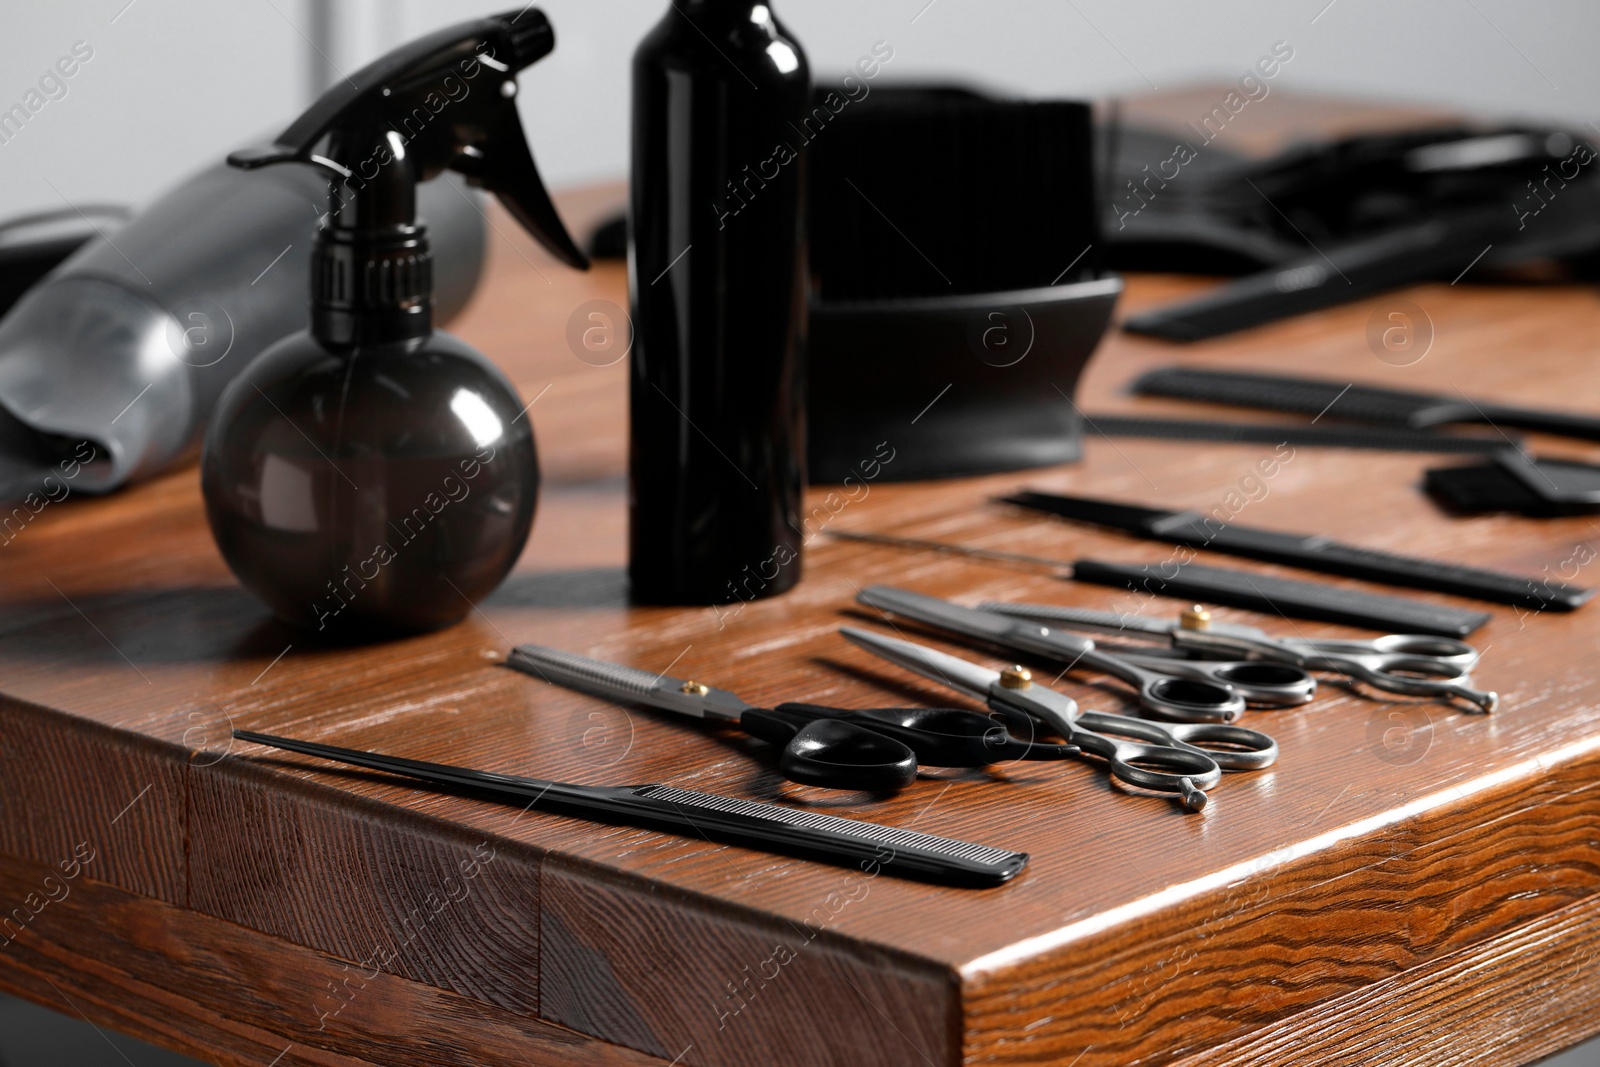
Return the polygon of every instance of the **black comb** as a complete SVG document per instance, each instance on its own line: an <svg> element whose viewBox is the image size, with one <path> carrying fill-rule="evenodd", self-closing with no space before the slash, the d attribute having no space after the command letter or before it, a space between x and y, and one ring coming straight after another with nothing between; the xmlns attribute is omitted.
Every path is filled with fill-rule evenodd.
<svg viewBox="0 0 1600 1067"><path fill-rule="evenodd" d="M1353 421L1420 429L1454 423L1479 423L1600 441L1600 416L1522 408L1471 399L1383 388L1325 379L1171 366L1147 373L1134 382L1133 391L1141 395L1169 397L1276 411L1306 413Z"/></svg>
<svg viewBox="0 0 1600 1067"><path fill-rule="evenodd" d="M540 807L583 819L652 828L769 851L790 853L868 871L876 867L893 874L952 885L980 887L998 885L1014 877L1027 864L1027 854L867 822L775 805L702 793L662 784L602 787L553 782L408 759L318 743L235 730L233 736L241 740L401 776L433 785L471 792L529 807Z"/></svg>
<svg viewBox="0 0 1600 1067"><path fill-rule="evenodd" d="M1508 438L1499 434L1455 434L1405 428L1267 423L1238 423L1222 421L1087 414L1083 417L1087 428L1104 436L1237 443L1270 444L1365 450L1451 454L1490 454L1508 448ZM1521 443L1515 434L1509 440L1514 446Z"/></svg>
<svg viewBox="0 0 1600 1067"><path fill-rule="evenodd" d="M1240 607L1285 617L1318 620L1393 632L1426 634L1464 638L1490 620L1490 614L1321 583L1311 583L1269 575L1193 564L1144 565L1078 561L1072 576L1077 580L1189 600Z"/></svg>
<svg viewBox="0 0 1600 1067"><path fill-rule="evenodd" d="M1192 299L1132 315L1123 326L1129 332L1184 342L1216 337L1299 314L1324 309L1426 280L1451 276L1468 268L1483 254L1483 246L1501 241L1510 229L1509 214L1497 206L1444 219L1434 219L1368 236L1355 237L1225 284Z"/></svg>
<svg viewBox="0 0 1600 1067"><path fill-rule="evenodd" d="M1507 604L1562 611L1573 611L1592 598L1594 590L1553 581L1541 580L1455 563L1342 544L1326 536L1289 533L1238 525L1198 512L1150 508L1104 500L1025 491L1003 498L1003 502L1078 521L1113 527L1146 538L1390 584L1428 589Z"/></svg>

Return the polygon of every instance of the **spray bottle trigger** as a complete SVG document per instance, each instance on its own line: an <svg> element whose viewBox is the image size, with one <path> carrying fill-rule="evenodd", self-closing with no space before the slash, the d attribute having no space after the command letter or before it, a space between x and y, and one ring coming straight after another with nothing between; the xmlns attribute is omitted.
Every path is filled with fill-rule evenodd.
<svg viewBox="0 0 1600 1067"><path fill-rule="evenodd" d="M520 10L462 23L397 49L335 85L270 144L233 152L229 164L246 170L295 161L320 166L338 181L353 182L358 200L369 183L404 158L407 177L395 176L393 181L426 181L451 168L500 198L512 215L565 264L585 270L589 263L564 226L536 169L515 102L515 74L554 49L554 32L543 12L527 6ZM340 144L340 133L353 135L355 140ZM316 154L326 140L325 155Z"/></svg>

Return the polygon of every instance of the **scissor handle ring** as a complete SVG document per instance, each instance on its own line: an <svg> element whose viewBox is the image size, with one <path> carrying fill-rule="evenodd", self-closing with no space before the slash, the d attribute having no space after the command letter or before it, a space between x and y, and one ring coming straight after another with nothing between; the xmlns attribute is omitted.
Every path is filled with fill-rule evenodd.
<svg viewBox="0 0 1600 1067"><path fill-rule="evenodd" d="M791 781L831 788L876 792L892 792L911 784L918 770L917 754L909 747L896 739L844 720L823 717L809 722L803 717L778 710L753 709L742 714L739 725L747 733L779 747L778 769Z"/></svg>
<svg viewBox="0 0 1600 1067"><path fill-rule="evenodd" d="M910 748L898 741L847 722L819 720L804 726L782 750L779 757L779 769L792 781L832 788L880 792L892 792L909 785L915 778L917 767L916 755Z"/></svg>
<svg viewBox="0 0 1600 1067"><path fill-rule="evenodd" d="M1370 655L1429 659L1443 662L1469 670L1478 662L1481 653L1473 646L1455 639L1429 635L1407 634L1390 634L1364 641L1323 640L1315 639L1303 643L1318 652L1359 656Z"/></svg>
<svg viewBox="0 0 1600 1067"><path fill-rule="evenodd" d="M1111 775L1122 782L1149 790L1172 793L1184 798L1186 805L1196 810L1204 805L1204 794L1220 781L1221 771L1217 764L1202 753L1179 748L1130 742L1115 742L1117 754L1107 759ZM1201 796L1191 800L1197 792Z"/></svg>
<svg viewBox="0 0 1600 1067"><path fill-rule="evenodd" d="M1248 704L1283 706L1303 704L1314 698L1317 685L1315 678L1303 668L1289 664L1265 661L1251 661L1210 665L1212 676L1234 687Z"/></svg>
<svg viewBox="0 0 1600 1067"><path fill-rule="evenodd" d="M1402 656L1373 654L1364 656L1333 655L1320 658L1318 664L1364 682L1380 690L1406 695L1443 698L1454 696L1474 704L1484 713L1491 713L1498 706L1498 694L1474 688L1466 667L1429 657L1411 658Z"/></svg>
<svg viewBox="0 0 1600 1067"><path fill-rule="evenodd" d="M1398 653L1380 653L1350 658L1370 672L1401 680L1430 680L1454 681L1469 677L1469 667L1435 657L1409 655Z"/></svg>
<svg viewBox="0 0 1600 1067"><path fill-rule="evenodd" d="M1278 742L1269 736L1256 730L1229 725L1209 724L1179 724L1167 729L1180 744L1197 748L1225 770L1258 770L1274 764L1279 754ZM1205 743L1227 746L1223 748L1202 747Z"/></svg>
<svg viewBox="0 0 1600 1067"><path fill-rule="evenodd" d="M1156 717L1176 723L1226 723L1236 721L1246 709L1246 699L1230 686L1222 682L1170 676L1149 678L1140 685L1139 697L1142 707Z"/></svg>
<svg viewBox="0 0 1600 1067"><path fill-rule="evenodd" d="M1086 751L1107 759L1114 777L1146 789L1185 794L1192 789L1209 790L1221 781L1221 767L1209 752L1183 742L1158 724L1128 717L1085 711L1076 725L1074 741Z"/></svg>

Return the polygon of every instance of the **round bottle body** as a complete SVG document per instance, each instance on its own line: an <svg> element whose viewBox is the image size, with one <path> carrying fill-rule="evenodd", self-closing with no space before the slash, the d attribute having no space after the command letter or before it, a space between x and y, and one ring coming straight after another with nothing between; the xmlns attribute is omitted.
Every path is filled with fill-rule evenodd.
<svg viewBox="0 0 1600 1067"><path fill-rule="evenodd" d="M740 0L689 0L674 7L642 43L634 59L630 274L633 325L630 466L630 579L633 599L648 603L713 604L755 599L789 590L800 579L804 474L804 354L807 308L805 176L811 77L803 52L764 6Z"/></svg>
<svg viewBox="0 0 1600 1067"><path fill-rule="evenodd" d="M452 336L437 331L418 340L340 350L322 345L306 331L283 339L255 360L223 394L211 423L202 460L202 485L215 542L240 582L288 624L343 638L367 638L428 631L456 623L501 582L518 558L531 529L540 482L534 438L514 388L486 358Z"/></svg>

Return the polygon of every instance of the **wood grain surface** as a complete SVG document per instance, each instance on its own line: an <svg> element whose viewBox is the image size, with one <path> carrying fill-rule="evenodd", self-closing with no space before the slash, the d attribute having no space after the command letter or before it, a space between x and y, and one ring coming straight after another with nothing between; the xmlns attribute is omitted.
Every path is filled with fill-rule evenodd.
<svg viewBox="0 0 1600 1067"><path fill-rule="evenodd" d="M1 951L5 989L55 1009L227 1067L304 1064L319 1067L364 1067L368 1064L469 1067L491 1062L541 1067L662 1067L664 1061L590 1038L533 1018L382 972L352 970L347 962L176 905L120 890L84 870L38 918L38 925ZM23 899L60 874L56 868L0 853L0 888L8 899ZM345 1009L325 1016L295 1009L317 996L332 1001L334 988L345 1001Z"/></svg>
<svg viewBox="0 0 1600 1067"><path fill-rule="evenodd" d="M1023 598L1105 608L1117 594L1030 570L813 537L802 585L787 597L714 611L629 607L624 575L626 368L570 349L567 326L598 300L627 305L620 264L577 275L556 265L498 213L486 285L453 329L495 358L530 401L547 479L534 535L515 574L464 623L445 632L374 646L327 646L280 626L236 584L210 542L192 468L106 499L51 504L0 549L0 910L30 917L0 949L0 987L223 1063L318 1063L1046 1064L1519 1062L1600 1027L1578 1008L1595 994L1594 894L1600 883L1598 616L1495 609L1477 679L1504 698L1495 717L1328 684L1311 706L1248 716L1282 744L1277 767L1225 779L1202 817L1110 785L1100 769L1079 762L928 772L896 798L841 795L784 783L757 743L553 688L502 666L511 644L543 643L733 689L752 702L949 703L948 695L877 663L836 636L846 621L894 632L852 603L859 587L885 581L963 600ZM1600 528L1586 519L1445 518L1417 490L1430 456L1299 450L1266 482L1248 481L1271 448L1105 439L1090 432L1080 466L955 481L809 491L817 527L907 534L1061 558L1158 562L1170 548L1005 509L993 497L1027 486L1236 513L1236 521L1595 585ZM1104 341L1079 394L1085 410L1260 418L1124 393L1139 372L1173 363L1272 369L1552 407L1600 408L1600 303L1590 287L1476 287L1470 274L1459 284L1426 286L1182 349L1115 332ZM657 833L506 809L228 742L234 726L500 770L597 784L653 781L805 806L1031 852L1032 865L1012 886L980 892L936 888ZM1403 301L1423 310L1434 336L1425 358L1400 368L1375 356L1367 331ZM1349 112L1320 105L1297 121L1290 97L1241 115L1240 137L1265 139ZM1119 316L1205 288L1206 280L1132 277ZM578 232L622 202L617 187L566 195L562 207ZM94 850L62 901L39 908L47 876L85 843ZM1059 684L1090 708L1125 709L1119 689L1075 674ZM1352 629L1221 611L1281 633L1361 635ZM1538 438L1539 451L1596 460L1595 447ZM1285 569L1219 558L1219 564L1289 575ZM1517 1047L1493 1034L1548 1033Z"/></svg>

